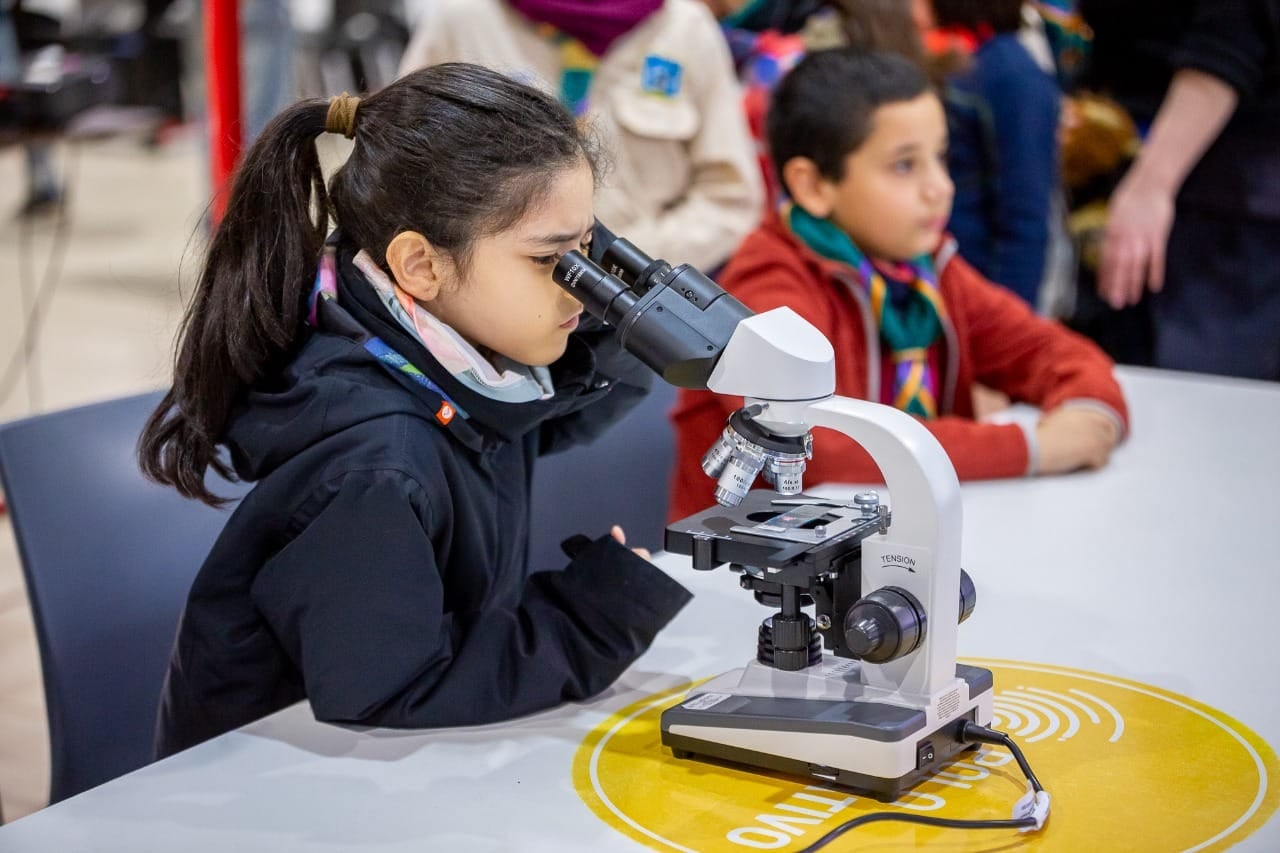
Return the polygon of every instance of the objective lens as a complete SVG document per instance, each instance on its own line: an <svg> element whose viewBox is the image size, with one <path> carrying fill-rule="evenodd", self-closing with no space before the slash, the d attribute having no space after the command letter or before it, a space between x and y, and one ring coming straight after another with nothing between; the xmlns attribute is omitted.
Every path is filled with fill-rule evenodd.
<svg viewBox="0 0 1280 853"><path fill-rule="evenodd" d="M733 452L734 446L730 430L726 429L725 433L720 436L712 447L708 449L702 458L701 465L705 474L710 477L717 478L721 475Z"/></svg>
<svg viewBox="0 0 1280 853"><path fill-rule="evenodd" d="M733 507L739 505L750 489L752 484L764 465L764 454L752 445L741 443L735 449L718 480L715 496L716 501L722 506Z"/></svg>
<svg viewBox="0 0 1280 853"><path fill-rule="evenodd" d="M799 494L803 489L803 474L806 469L806 463L803 458L792 460L773 457L769 459L767 470L772 472L774 490L781 495L792 495Z"/></svg>

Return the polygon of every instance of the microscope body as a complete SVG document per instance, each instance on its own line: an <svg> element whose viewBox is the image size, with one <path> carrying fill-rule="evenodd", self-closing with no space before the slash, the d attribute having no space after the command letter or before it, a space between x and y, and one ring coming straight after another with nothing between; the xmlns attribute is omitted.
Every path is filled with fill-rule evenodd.
<svg viewBox="0 0 1280 853"><path fill-rule="evenodd" d="M761 601L780 607L761 627L754 661L699 686L661 717L662 741L679 757L701 756L787 772L848 786L891 801L966 747L955 734L963 719L989 724L992 713L992 673L956 663L957 626L973 608L974 589L960 568L961 502L955 470L938 442L916 419L892 407L834 396L834 352L824 336L787 307L755 315L691 267L671 268L600 228L594 252L601 266L571 252L558 263L554 277L594 315L617 327L622 344L672 384L744 398L745 404L703 461L704 471L718 478L718 505L667 527L666 549L691 555L695 570L729 564ZM849 504L799 496L812 427L836 429L866 449L880 468L896 510L892 515L868 494ZM748 491L759 472L774 485L776 493ZM802 611L815 604L816 620Z"/></svg>

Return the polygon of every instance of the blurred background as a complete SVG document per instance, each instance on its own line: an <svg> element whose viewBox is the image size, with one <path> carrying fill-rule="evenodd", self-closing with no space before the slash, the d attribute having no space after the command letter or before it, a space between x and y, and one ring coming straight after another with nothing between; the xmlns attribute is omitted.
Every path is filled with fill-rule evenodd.
<svg viewBox="0 0 1280 853"><path fill-rule="evenodd" d="M209 102L210 74L229 73L208 55L209 7L194 0L0 1L0 422L163 386L167 382L175 333L216 212L209 203L226 172L217 163L225 137L212 142ZM1214 3L1177 3L1165 18L1160 4L925 0L705 0L728 46L723 60L739 86L731 93L758 150L769 90L806 51L842 44L897 50L924 65L944 95L952 136L958 211L950 226L967 258L1041 311L1093 337L1119 362L1147 365L1157 362L1146 299L1117 311L1096 293L1100 250L1106 235L1108 203L1140 151L1178 64L1176 51L1158 49L1171 19L1187 23ZM278 109L298 98L374 91L401 73L409 46L465 4L440 0L357 2L351 0L244 0L237 4L241 142L248 144ZM8 821L48 802L48 742L34 632L9 521L0 513L0 803ZM1246 92L1244 78L1227 81L1248 108L1275 103L1275 45L1264 60L1263 94ZM1221 216L1246 216L1275 232L1280 186L1267 186L1265 168L1258 192L1272 203ZM1011 90L1012 123L972 105ZM1004 35L1017 45L1004 63L991 63L986 45ZM726 238L700 264L711 273L733 249L737 238ZM347 143L327 137L319 142L326 164L339 163ZM776 202L777 182L761 157L759 180ZM1047 120L1032 122L1025 104L1048 103ZM996 164L1017 162L1020 172L1001 174ZM1235 259L1260 269L1266 257Z"/></svg>

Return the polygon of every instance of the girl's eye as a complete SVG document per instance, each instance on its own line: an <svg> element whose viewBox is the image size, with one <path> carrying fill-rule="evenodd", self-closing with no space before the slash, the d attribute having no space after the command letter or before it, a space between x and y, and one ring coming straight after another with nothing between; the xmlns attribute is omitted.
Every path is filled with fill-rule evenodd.
<svg viewBox="0 0 1280 853"><path fill-rule="evenodd" d="M905 159L894 162L892 166L894 172L900 174L908 174L912 172L915 164L913 159Z"/></svg>
<svg viewBox="0 0 1280 853"><path fill-rule="evenodd" d="M564 255L560 253L548 255L531 257L532 262L540 266L554 266ZM579 251L585 255L589 254L591 243L589 239L579 246Z"/></svg>

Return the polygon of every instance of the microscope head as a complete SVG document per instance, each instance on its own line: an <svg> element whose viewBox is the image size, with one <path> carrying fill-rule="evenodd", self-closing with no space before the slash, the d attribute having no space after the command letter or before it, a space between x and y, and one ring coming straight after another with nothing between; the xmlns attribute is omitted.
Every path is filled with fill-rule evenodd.
<svg viewBox="0 0 1280 853"><path fill-rule="evenodd" d="M704 472L717 479L716 500L725 506L737 506L760 473L782 494L791 495L802 490L802 476L813 445L802 412L815 401L830 397L834 390L834 353L826 337L788 307L756 315L703 274L686 264L675 267L646 255L634 245L597 224L590 259L575 251L566 253L554 268L553 279L582 302L587 313L617 328L620 344L672 385L747 398L745 406L731 417L724 433L703 459Z"/></svg>

